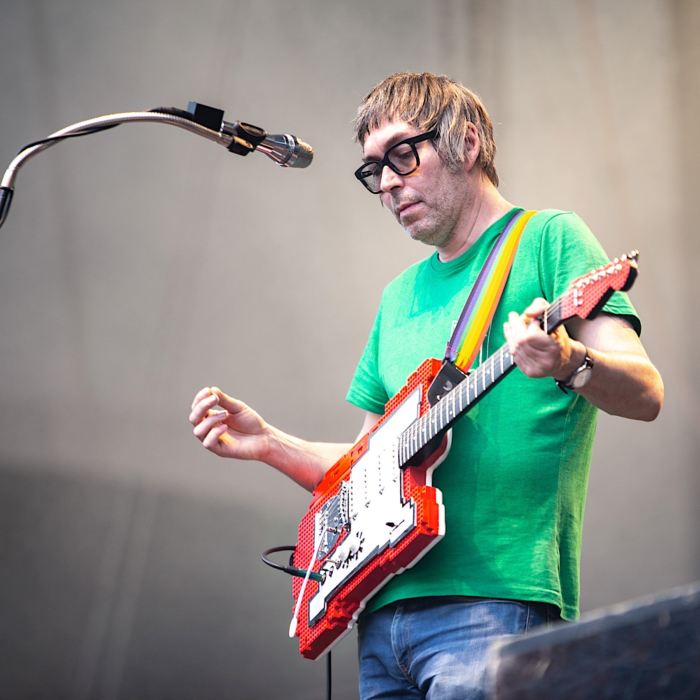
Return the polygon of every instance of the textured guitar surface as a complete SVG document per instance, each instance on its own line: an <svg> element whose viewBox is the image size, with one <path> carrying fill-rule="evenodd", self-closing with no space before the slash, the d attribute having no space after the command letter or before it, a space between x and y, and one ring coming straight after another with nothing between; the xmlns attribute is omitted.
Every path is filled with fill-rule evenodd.
<svg viewBox="0 0 700 700"><path fill-rule="evenodd" d="M422 465L400 468L399 436L427 410L427 389L441 364L439 360L427 360L410 376L406 386L387 404L385 416L358 443L331 468L316 490L308 511L300 523L293 565L306 570L317 548L318 552L312 568L325 579L321 582L309 579L301 602L297 629L301 654L310 659L316 658L349 631L371 594L392 577L415 562L444 535L444 510L440 491L430 485L431 472L446 453L448 438ZM303 581L298 578L293 581L293 597L298 600Z"/></svg>

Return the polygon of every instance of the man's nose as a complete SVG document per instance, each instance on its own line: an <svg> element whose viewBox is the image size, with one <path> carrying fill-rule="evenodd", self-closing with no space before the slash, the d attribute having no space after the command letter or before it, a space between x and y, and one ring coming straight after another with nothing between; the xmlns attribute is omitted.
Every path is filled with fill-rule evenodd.
<svg viewBox="0 0 700 700"><path fill-rule="evenodd" d="M385 165L382 170L380 182L380 190L383 192L387 192L402 185L403 181L402 177L395 172L392 168L387 165Z"/></svg>

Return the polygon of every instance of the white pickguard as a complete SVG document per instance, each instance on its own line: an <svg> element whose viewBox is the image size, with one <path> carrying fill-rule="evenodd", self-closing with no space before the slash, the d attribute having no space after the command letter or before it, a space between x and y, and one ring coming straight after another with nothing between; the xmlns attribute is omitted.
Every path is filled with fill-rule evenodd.
<svg viewBox="0 0 700 700"><path fill-rule="evenodd" d="M369 449L355 463L343 488L347 490L347 521L349 533L338 547L330 553L322 568L325 578L319 585L319 590L309 601L309 618L310 624L325 611L328 602L340 587L371 559L388 547L393 546L415 526L415 504L411 501L404 502L402 480L404 471L399 467L398 452L398 437L420 414L421 387L417 387L369 438ZM315 526L316 545L326 526L322 514L317 512ZM426 473L426 483L430 484L431 473L440 460Z"/></svg>

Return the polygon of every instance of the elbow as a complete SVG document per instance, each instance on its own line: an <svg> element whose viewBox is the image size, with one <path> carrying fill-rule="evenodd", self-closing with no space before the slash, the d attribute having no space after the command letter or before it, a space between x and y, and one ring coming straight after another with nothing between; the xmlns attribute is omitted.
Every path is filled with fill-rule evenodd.
<svg viewBox="0 0 700 700"><path fill-rule="evenodd" d="M664 402L664 385L660 375L657 371L655 379L646 394L646 399L644 403L645 407L644 413L639 419L650 422L656 419L660 413Z"/></svg>
<svg viewBox="0 0 700 700"><path fill-rule="evenodd" d="M625 418L647 422L654 421L660 413L664 402L664 385L658 372L654 369L654 374L637 387L633 394L628 394L625 400L615 402L615 405L606 407L599 404L600 408L613 415Z"/></svg>

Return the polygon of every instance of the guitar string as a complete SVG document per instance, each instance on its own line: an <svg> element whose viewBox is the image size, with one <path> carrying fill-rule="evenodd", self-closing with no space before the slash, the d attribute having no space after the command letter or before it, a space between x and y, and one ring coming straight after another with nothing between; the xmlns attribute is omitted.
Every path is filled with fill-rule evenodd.
<svg viewBox="0 0 700 700"><path fill-rule="evenodd" d="M514 363L506 343L491 356L487 355L486 361L482 362L483 344L480 350L479 364L469 376L446 395L436 406L432 407L416 420L399 436L400 446L404 453L409 455L404 462L414 455L441 431L450 420L444 420L439 428L437 424L439 412L448 404L443 400L452 395L458 395L461 401L465 388L467 392L466 401L468 407L472 402L470 398L470 391L473 384L475 389L474 401L487 389L486 380L486 372L491 371L491 379L488 384L488 388L508 370ZM554 314L558 314L565 301L564 297L558 297L544 312L545 319L549 319ZM498 355L503 369L496 378L494 374L494 361ZM478 384L480 378L482 382L482 391L479 393ZM508 366L504 367L504 354L508 360ZM432 420L434 424L434 432L430 435ZM487 335L487 344L490 338L491 327Z"/></svg>
<svg viewBox="0 0 700 700"><path fill-rule="evenodd" d="M487 360L482 363L483 343L479 353L479 364L470 375L442 399L447 399L451 395L458 395L461 403L466 388L467 407L471 404L470 391L473 383L475 391L474 401L480 396L478 381L482 379L482 393L515 364L506 344L490 356L488 354L488 345L491 327L487 335ZM445 420L439 429L437 425L439 411L443 410L442 400L435 406L430 408L404 431L399 438L400 450L409 455L404 462L414 455L441 431L450 422ZM549 332L547 327L552 315L555 315L556 328L562 323L559 313L571 294L580 288L579 282L585 279L596 281L595 275L613 275L620 271L618 260L594 271L574 282L565 294L553 301L545 310L543 316L545 332ZM497 355L501 362L501 371L496 378L493 373L494 365ZM427 435L431 419L435 424L435 431L428 439ZM491 381L486 385L486 370L491 371ZM504 368L504 354L509 364ZM416 444L415 450L411 444L412 439ZM424 437L421 444L421 429ZM608 285L614 290L614 285ZM444 408L448 408L445 401Z"/></svg>

